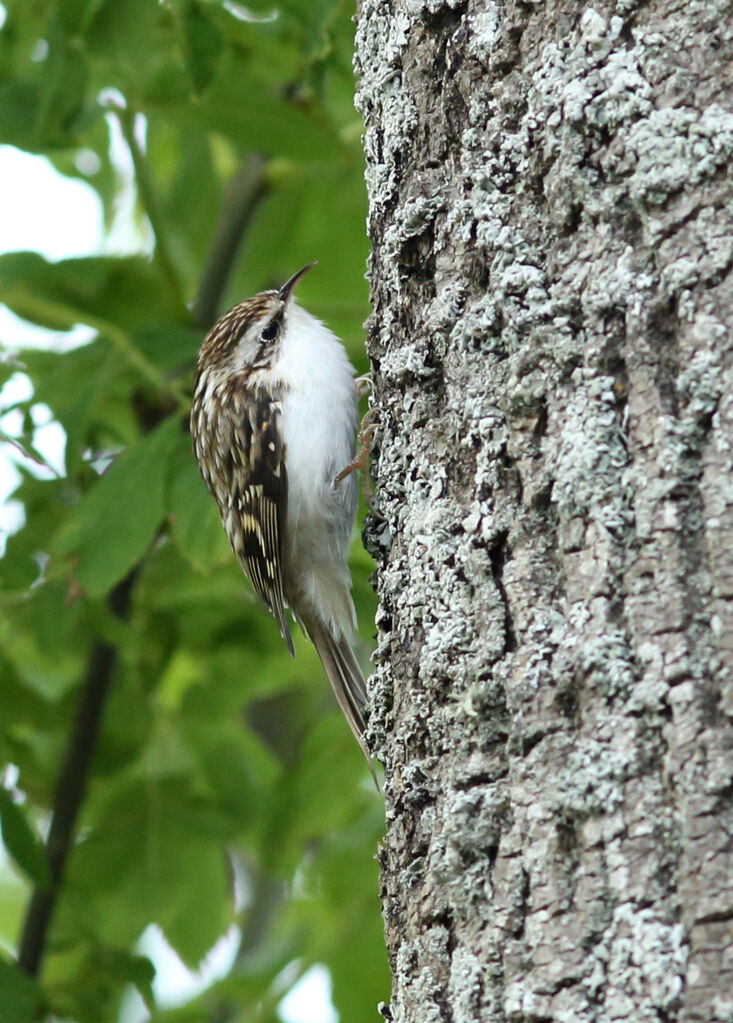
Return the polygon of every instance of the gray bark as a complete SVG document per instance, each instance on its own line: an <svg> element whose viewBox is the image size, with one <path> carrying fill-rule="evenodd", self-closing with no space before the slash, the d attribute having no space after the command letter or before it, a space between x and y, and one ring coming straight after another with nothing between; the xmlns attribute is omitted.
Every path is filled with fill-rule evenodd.
<svg viewBox="0 0 733 1023"><path fill-rule="evenodd" d="M465 0L361 0L357 30L358 103L365 117L373 312L367 330L379 419L373 468L377 511L366 533L378 560L379 640L371 692L370 742L386 769L387 831L381 854L384 920L394 978L392 1012L398 1023L501 1021L730 1021L733 1017L733 289L732 90L733 28L727 0L608 0L596 3Z"/></svg>

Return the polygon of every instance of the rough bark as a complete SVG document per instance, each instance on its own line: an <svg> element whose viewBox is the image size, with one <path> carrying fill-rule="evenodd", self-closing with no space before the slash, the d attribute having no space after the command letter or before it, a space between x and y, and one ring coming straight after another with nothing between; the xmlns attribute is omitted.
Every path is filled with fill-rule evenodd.
<svg viewBox="0 0 733 1023"><path fill-rule="evenodd" d="M375 446L376 509L366 537L378 560L379 641L371 687L370 740L386 771L387 833L381 853L385 930L394 976L392 1015L399 1023L502 1021L730 1021L733 1017L733 328L732 21L728 0L618 0L602 3L453 0L361 0L357 31L358 102L365 118L373 313L367 328L379 425Z"/></svg>

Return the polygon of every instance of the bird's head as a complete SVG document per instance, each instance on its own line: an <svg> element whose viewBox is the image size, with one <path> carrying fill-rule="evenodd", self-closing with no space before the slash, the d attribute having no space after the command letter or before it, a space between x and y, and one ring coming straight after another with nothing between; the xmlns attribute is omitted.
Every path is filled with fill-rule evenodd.
<svg viewBox="0 0 733 1023"><path fill-rule="evenodd" d="M197 363L198 373L204 369L231 372L252 372L269 368L278 354L280 343L287 324L288 311L292 304L295 287L302 277L316 264L312 262L303 267L289 278L280 289L261 292L235 306L217 321L206 336L199 352Z"/></svg>

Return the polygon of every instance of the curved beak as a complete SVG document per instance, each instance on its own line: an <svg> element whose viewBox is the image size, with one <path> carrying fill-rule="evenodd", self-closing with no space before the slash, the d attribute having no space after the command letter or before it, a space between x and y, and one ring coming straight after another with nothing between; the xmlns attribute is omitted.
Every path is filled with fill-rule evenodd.
<svg viewBox="0 0 733 1023"><path fill-rule="evenodd" d="M306 265L289 278L278 291L278 298L281 302L286 303L290 297L300 279L311 269L316 265L315 261Z"/></svg>

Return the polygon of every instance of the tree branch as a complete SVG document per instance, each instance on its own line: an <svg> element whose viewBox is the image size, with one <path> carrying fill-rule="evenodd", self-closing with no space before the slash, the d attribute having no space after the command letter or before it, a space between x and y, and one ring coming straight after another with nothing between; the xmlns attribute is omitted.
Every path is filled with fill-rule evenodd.
<svg viewBox="0 0 733 1023"><path fill-rule="evenodd" d="M207 329L214 321L243 237L255 212L267 189L265 172L266 164L265 157L254 153L246 159L241 168L229 184L207 262L205 266L193 308L194 322L203 329Z"/></svg>
<svg viewBox="0 0 733 1023"><path fill-rule="evenodd" d="M105 703L117 662L117 649L109 644L99 642L93 647L56 789L46 851L51 881L50 888L35 890L28 908L21 939L18 959L19 967L36 977L46 946L48 931L75 831L76 821L84 796ZM128 618L132 590L137 570L134 570L112 590L108 602L110 610L120 619Z"/></svg>

